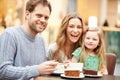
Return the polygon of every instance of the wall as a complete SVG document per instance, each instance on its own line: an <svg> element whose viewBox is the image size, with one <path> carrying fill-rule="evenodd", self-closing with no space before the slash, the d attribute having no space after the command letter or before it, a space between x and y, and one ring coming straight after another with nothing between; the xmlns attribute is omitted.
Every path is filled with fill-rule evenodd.
<svg viewBox="0 0 120 80"><path fill-rule="evenodd" d="M100 26L104 23L105 17L107 19L109 24L111 25L109 26L115 26L117 18L116 19L117 15L117 0L77 0L77 10L82 16L86 24L88 20L89 15L90 16L97 16L98 20L98 25ZM103 7L104 5L104 9Z"/></svg>
<svg viewBox="0 0 120 80"><path fill-rule="evenodd" d="M100 0L78 0L77 3L77 10L83 18L83 19L87 25L88 19L88 17L91 16L95 16L99 17L100 13L99 15L100 11L99 13L100 9Z"/></svg>
<svg viewBox="0 0 120 80"><path fill-rule="evenodd" d="M118 3L117 5L118 1L119 0L108 0L107 14L107 19L110 26L111 27L115 27L117 20L117 11L118 13L117 9Z"/></svg>

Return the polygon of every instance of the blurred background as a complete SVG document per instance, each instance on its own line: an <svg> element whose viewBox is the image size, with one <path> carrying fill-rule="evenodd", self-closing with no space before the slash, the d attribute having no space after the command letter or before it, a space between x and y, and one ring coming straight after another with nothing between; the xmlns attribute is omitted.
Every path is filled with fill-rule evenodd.
<svg viewBox="0 0 120 80"><path fill-rule="evenodd" d="M106 49L108 53L112 53L117 55L117 62L115 71L115 75L120 75L120 72L117 71L120 71L120 0L49 0L52 6L52 12L50 17L48 26L44 32L42 34L46 42L46 46L48 47L49 45L55 41L59 27L61 21L66 14L70 12L78 12L82 16L85 26L88 26L89 24L89 20L90 20L94 23L91 23L94 25L96 22L97 26L98 26L102 28L104 32L105 37ZM26 0L0 0L0 34L3 33L6 28L15 26L16 25L20 25L23 23L24 19L24 12L25 4ZM94 17L93 18L92 20L90 17ZM96 18L97 19L93 20L94 18Z"/></svg>

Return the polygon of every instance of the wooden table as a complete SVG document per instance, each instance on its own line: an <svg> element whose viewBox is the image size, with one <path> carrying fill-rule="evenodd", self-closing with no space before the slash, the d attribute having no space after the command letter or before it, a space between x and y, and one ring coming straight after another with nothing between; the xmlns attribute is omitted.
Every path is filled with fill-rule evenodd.
<svg viewBox="0 0 120 80"><path fill-rule="evenodd" d="M92 78L94 77L90 78L92 77L85 77L81 79L77 79L80 80L120 80L120 76L106 75L103 76L98 78L99 77L96 78ZM38 77L35 79L33 80L67 80L69 79L62 78L59 76L42 76ZM72 80L73 80L73 79L72 78ZM75 80L76 80L76 79L75 78Z"/></svg>

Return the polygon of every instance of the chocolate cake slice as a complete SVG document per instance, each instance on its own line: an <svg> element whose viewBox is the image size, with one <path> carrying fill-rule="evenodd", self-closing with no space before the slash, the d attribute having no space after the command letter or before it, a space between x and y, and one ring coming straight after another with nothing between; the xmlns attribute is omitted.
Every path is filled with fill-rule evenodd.
<svg viewBox="0 0 120 80"><path fill-rule="evenodd" d="M94 70L83 69L83 73L85 74L92 75L97 75L97 72L98 71Z"/></svg>

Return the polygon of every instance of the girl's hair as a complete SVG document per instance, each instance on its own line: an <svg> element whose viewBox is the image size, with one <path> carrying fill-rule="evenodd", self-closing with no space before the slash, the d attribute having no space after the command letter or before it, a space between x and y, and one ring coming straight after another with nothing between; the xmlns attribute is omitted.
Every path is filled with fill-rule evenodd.
<svg viewBox="0 0 120 80"><path fill-rule="evenodd" d="M70 20L74 18L78 18L80 20L82 28L82 32L81 36L77 42L75 44L74 49L72 49L72 52L77 48L80 46L81 46L83 34L84 29L83 28L83 21L81 17L78 13L74 12L75 13L70 13L64 17L60 25L60 27L56 41L57 45L57 49L56 50L53 54L53 58L57 58L55 59L59 60L57 54L58 54L60 50L64 51L65 55L69 58L73 57L71 55L67 55L65 51L65 47L64 47L67 41L67 37L66 30L68 26Z"/></svg>
<svg viewBox="0 0 120 80"><path fill-rule="evenodd" d="M99 64L99 69L101 69L104 64L105 66L105 45L104 41L103 34L102 30L98 27L90 27L92 28L87 28L85 34L85 36L88 31L95 32L97 32L99 38L99 42L98 46L94 49L94 51L98 56L100 60L98 61L100 61ZM81 58L80 62L84 62L84 60L85 60L88 53L86 51L85 42L83 42L82 47L82 51ZM84 35L83 41L85 41L85 37Z"/></svg>
<svg viewBox="0 0 120 80"><path fill-rule="evenodd" d="M27 11L32 12L34 9L38 4L42 4L44 6L48 6L48 7L50 11L51 14L52 9L50 3L46 0L28 0L26 4L26 10L29 10Z"/></svg>

